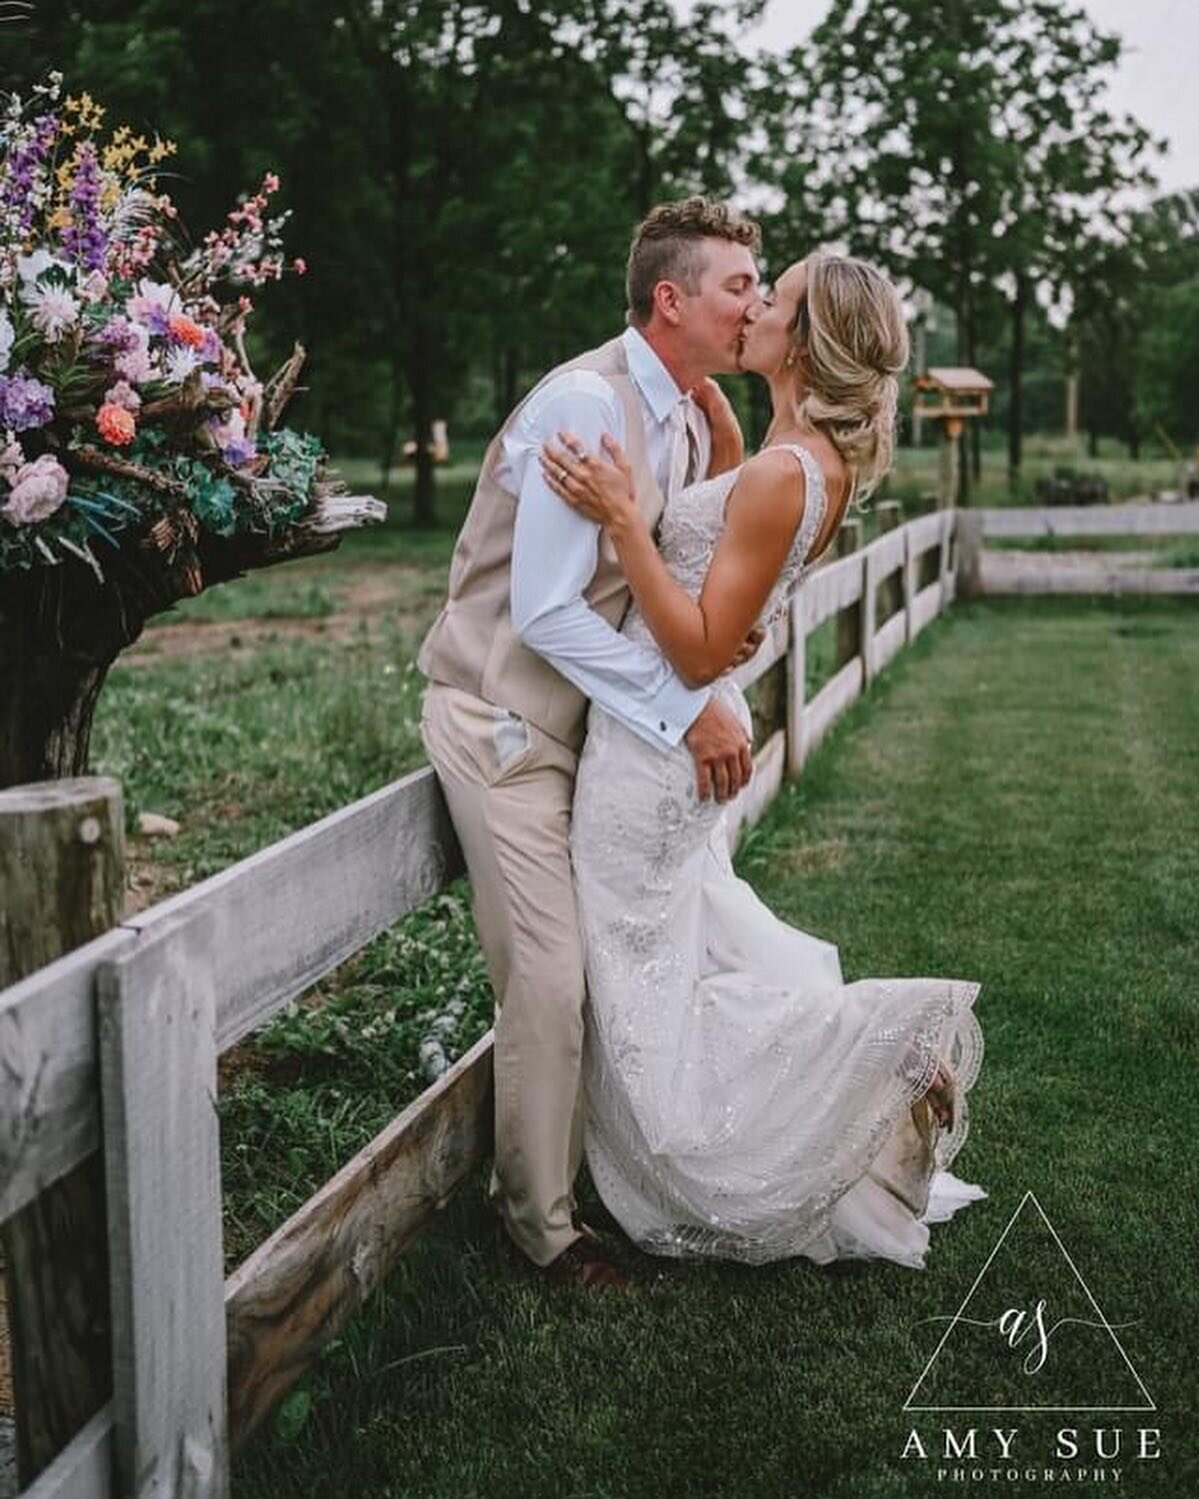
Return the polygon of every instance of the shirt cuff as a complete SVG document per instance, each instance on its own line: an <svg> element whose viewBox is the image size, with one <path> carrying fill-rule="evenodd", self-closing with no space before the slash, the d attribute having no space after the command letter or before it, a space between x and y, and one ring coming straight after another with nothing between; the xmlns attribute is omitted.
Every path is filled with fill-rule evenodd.
<svg viewBox="0 0 1199 1499"><path fill-rule="evenodd" d="M668 748L675 748L712 697L710 688L690 689L673 673L638 715L643 726L654 740Z"/></svg>

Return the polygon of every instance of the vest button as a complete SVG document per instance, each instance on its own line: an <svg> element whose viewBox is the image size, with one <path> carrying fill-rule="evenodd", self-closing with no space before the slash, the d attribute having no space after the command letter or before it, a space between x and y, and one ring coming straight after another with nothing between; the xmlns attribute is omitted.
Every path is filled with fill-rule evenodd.
<svg viewBox="0 0 1199 1499"><path fill-rule="evenodd" d="M659 721L659 731L665 733L667 730L667 725L665 721Z"/></svg>

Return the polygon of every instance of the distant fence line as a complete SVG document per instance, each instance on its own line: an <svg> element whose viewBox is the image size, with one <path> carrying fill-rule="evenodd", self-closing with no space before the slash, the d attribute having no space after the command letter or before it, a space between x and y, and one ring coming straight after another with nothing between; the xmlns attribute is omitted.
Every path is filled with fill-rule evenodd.
<svg viewBox="0 0 1199 1499"><path fill-rule="evenodd" d="M0 1224L22 1212L103 1147L113 1355L112 1399L70 1438L21 1499L86 1499L149 1492L211 1499L228 1494L229 1450L249 1434L380 1281L423 1225L492 1147L492 1038L489 1032L225 1279L220 1248L221 1205L215 1088L217 1056L259 1027L398 919L417 909L465 871L434 773L426 766L118 925L0 993ZM1096 512L940 511L900 525L897 505L883 505L878 539L814 569L754 659L733 676L743 687L782 675L781 724L759 749L752 783L729 811L729 841L756 819L867 685L960 593L980 591L985 538L1065 522L1096 535ZM808 700L804 669L810 636L834 618L837 644L830 678ZM1172 507L1171 517L1199 529L1199 505ZM1116 507L1121 530L1142 534L1127 513L1143 507ZM3 805L35 787L0 794Z"/></svg>

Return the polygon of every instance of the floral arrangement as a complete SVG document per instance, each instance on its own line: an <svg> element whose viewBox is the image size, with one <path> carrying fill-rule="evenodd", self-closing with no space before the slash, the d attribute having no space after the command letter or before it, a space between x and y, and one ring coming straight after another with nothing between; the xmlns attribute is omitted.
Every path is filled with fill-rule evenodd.
<svg viewBox="0 0 1199 1499"><path fill-rule="evenodd" d="M171 198L158 189L156 173L175 145L120 125L105 133L105 110L87 94L61 98L62 76L53 74L26 99L10 95L0 125L0 574L58 565L73 554L103 580L104 547L122 545L131 535L167 554L193 558L199 533L275 535L305 520L322 530L313 506L325 457L317 438L275 426L305 357L299 345L279 374L265 385L255 377L245 349L245 323L253 305L249 290L306 269L301 259L284 260L281 231L289 215L269 210L279 179L267 173L258 192L241 200L221 229L188 248ZM358 501L362 518L377 518L383 507ZM185 592L204 586L197 575Z"/></svg>

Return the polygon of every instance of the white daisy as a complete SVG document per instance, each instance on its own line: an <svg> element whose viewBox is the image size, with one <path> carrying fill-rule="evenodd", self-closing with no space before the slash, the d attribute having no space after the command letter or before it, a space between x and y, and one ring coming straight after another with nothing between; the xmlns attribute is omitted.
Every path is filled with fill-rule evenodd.
<svg viewBox="0 0 1199 1499"><path fill-rule="evenodd" d="M48 342L56 342L78 320L79 304L74 296L63 287L56 285L45 286L35 284L24 287L21 294L22 301L28 306L32 323Z"/></svg>
<svg viewBox="0 0 1199 1499"><path fill-rule="evenodd" d="M15 331L12 323L6 312L0 312L0 374L8 369L12 346L15 338Z"/></svg>
<svg viewBox="0 0 1199 1499"><path fill-rule="evenodd" d="M199 365L200 361L196 351L187 346L181 346L172 349L167 353L163 363L164 378L173 383L183 383L187 378Z"/></svg>

